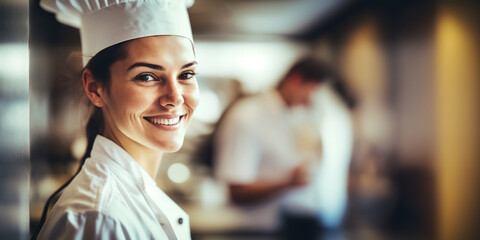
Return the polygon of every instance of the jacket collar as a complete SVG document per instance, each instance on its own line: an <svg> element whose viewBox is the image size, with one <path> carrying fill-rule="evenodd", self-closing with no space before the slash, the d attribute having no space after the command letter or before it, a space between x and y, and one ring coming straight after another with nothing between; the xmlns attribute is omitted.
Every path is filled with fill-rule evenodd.
<svg viewBox="0 0 480 240"><path fill-rule="evenodd" d="M157 186L156 182L125 150L109 139L104 137L100 135L97 135L92 149L90 158L95 159L101 159L102 163L109 165L115 165L120 168L131 176L135 179L140 181L143 188L145 189L153 187L156 188Z"/></svg>

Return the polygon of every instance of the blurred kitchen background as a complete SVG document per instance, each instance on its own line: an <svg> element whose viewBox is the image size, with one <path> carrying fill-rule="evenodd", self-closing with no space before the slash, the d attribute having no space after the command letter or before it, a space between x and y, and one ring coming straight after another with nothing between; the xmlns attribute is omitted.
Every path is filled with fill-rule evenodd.
<svg viewBox="0 0 480 240"><path fill-rule="evenodd" d="M477 239L480 234L480 133L479 129L480 51L480 1L456 0L402 0L197 0L193 7L189 9L199 65L198 78L201 90L201 101L183 147L178 153L166 155L157 178L158 185L189 214L193 239L276 239L267 231L253 227L259 219L244 219L227 201L226 187L214 179L212 172L212 135L225 109L242 96L258 93L274 87L293 62L305 54L312 54L331 63L341 75L354 107L351 111L354 127L354 148L349 168L347 213L340 233L324 239ZM80 75L81 68L79 30L59 24L53 15L41 10L37 0L0 0L0 148L1 154L0 239L26 239L39 221L45 200L74 173L85 148L84 128L88 110L81 86Z"/></svg>
<svg viewBox="0 0 480 240"><path fill-rule="evenodd" d="M0 239L27 239L29 235L29 131L29 58L28 35L28 0L0 0Z"/></svg>

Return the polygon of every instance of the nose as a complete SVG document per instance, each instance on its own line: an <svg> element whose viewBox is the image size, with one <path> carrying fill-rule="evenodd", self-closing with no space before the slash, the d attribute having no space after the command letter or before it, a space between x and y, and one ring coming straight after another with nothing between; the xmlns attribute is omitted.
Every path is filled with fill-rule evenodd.
<svg viewBox="0 0 480 240"><path fill-rule="evenodd" d="M182 93L183 93L181 87L177 82L173 80L174 81L167 81L162 87L162 93L159 99L159 104L164 107L169 108L175 107L179 106L184 103L184 99Z"/></svg>

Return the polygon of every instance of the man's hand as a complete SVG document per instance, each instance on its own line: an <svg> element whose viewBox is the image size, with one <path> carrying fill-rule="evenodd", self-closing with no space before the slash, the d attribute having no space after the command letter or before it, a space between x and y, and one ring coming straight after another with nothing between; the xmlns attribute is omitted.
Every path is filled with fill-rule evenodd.
<svg viewBox="0 0 480 240"><path fill-rule="evenodd" d="M289 182L288 181L290 187L301 187L307 185L310 181L310 171L308 167L308 164L304 163L302 163L293 170L291 174Z"/></svg>
<svg viewBox="0 0 480 240"><path fill-rule="evenodd" d="M311 166L306 160L295 168L294 168L290 175L285 182L277 183L276 184L263 182L258 182L246 184L240 184L230 185L230 196L232 201L238 204L243 205L253 204L258 203L274 198L278 195L285 191L287 191L292 188L302 187L306 185L310 182L310 172L309 166Z"/></svg>

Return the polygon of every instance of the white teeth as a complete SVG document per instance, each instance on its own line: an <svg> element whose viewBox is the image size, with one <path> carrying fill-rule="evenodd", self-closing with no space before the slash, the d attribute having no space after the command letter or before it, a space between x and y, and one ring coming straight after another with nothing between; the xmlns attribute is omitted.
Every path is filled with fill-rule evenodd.
<svg viewBox="0 0 480 240"><path fill-rule="evenodd" d="M178 117L170 119L154 118L149 118L150 122L155 123L153 124L166 125L174 125L178 123L180 118L181 117Z"/></svg>

